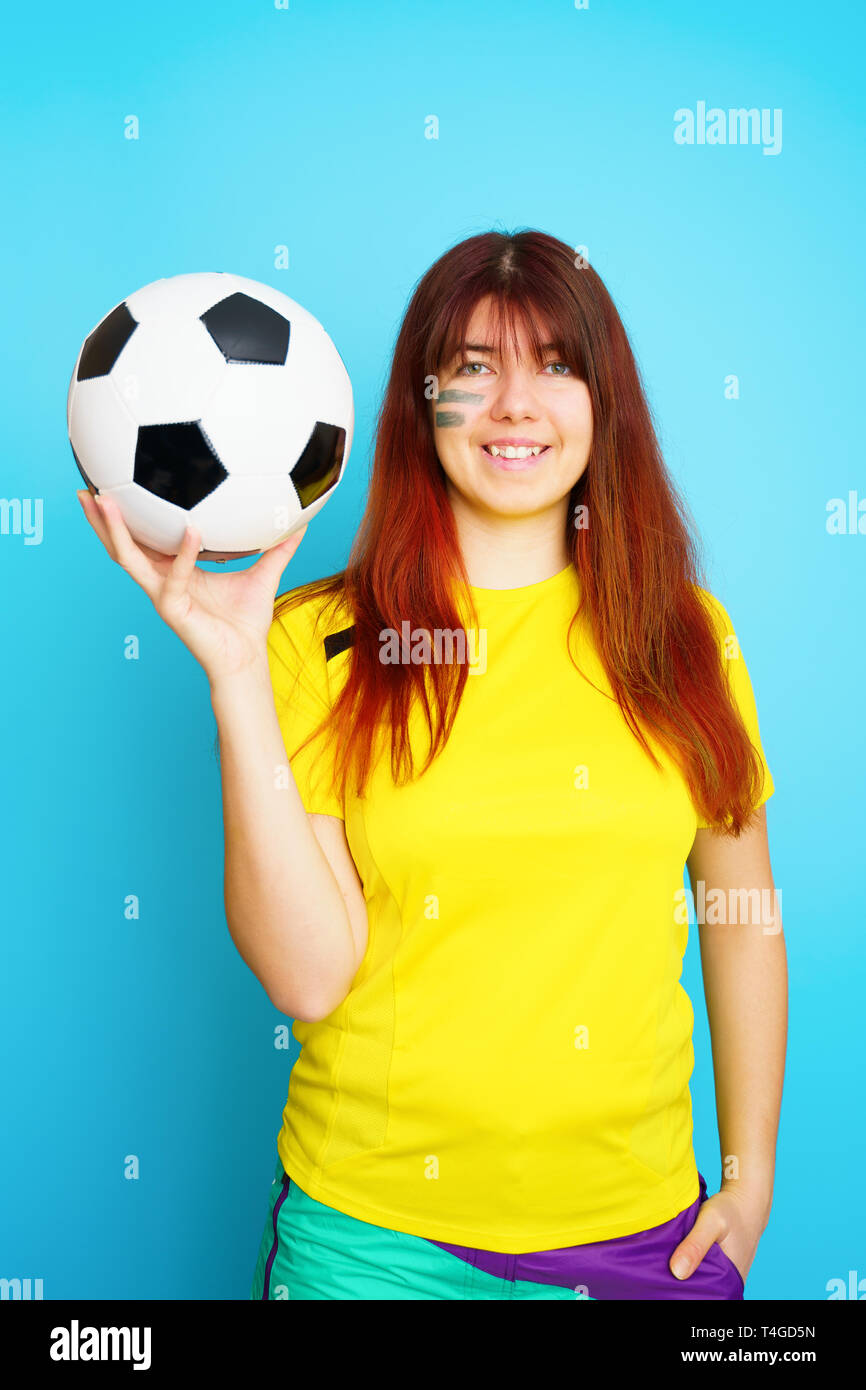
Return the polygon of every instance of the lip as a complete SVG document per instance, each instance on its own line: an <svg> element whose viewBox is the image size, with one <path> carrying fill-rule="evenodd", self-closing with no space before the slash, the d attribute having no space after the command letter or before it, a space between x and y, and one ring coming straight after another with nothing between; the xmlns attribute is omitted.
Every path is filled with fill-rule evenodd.
<svg viewBox="0 0 866 1390"><path fill-rule="evenodd" d="M552 446L543 446L542 454L522 459L495 458L489 454L484 446L479 446L482 455L489 466L499 471L518 472L526 472L531 471L543 461ZM535 447L531 441L526 441L527 447ZM517 441L511 441L514 447L520 447ZM494 444L499 441L489 441ZM501 447L508 447L506 444Z"/></svg>
<svg viewBox="0 0 866 1390"><path fill-rule="evenodd" d="M535 447L540 445L544 442L526 437L505 437L501 438L495 438L484 443L487 445L495 445L498 447Z"/></svg>

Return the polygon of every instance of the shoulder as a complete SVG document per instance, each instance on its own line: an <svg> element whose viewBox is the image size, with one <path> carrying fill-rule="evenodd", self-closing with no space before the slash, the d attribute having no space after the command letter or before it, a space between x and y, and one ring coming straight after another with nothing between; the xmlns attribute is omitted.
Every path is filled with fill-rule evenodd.
<svg viewBox="0 0 866 1390"><path fill-rule="evenodd" d="M709 617L717 635L722 638L735 633L730 615L720 599L709 590L694 584L695 591Z"/></svg>
<svg viewBox="0 0 866 1390"><path fill-rule="evenodd" d="M695 586L709 616L721 659L735 696L748 723L755 719L754 696L749 673L738 634L730 614L720 599L709 591Z"/></svg>
<svg viewBox="0 0 866 1390"><path fill-rule="evenodd" d="M322 589L322 581L311 581L276 596L269 640L278 640L283 633L300 646L311 648L324 643L326 638L339 634L352 627L353 620L343 589L332 586L328 589Z"/></svg>
<svg viewBox="0 0 866 1390"><path fill-rule="evenodd" d="M352 617L341 586L318 580L302 585L278 595L267 639L267 645L275 687L281 690L300 681L326 698L335 663L332 658L351 644L354 634Z"/></svg>

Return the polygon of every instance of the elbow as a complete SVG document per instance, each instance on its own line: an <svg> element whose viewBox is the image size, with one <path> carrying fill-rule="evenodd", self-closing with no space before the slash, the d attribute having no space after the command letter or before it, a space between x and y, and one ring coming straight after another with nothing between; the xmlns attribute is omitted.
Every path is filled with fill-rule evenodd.
<svg viewBox="0 0 866 1390"><path fill-rule="evenodd" d="M318 1023L328 1018L343 1002L351 990L358 968L354 959L343 964L343 972L338 978L330 970L322 979L308 979L303 985L297 980L288 986L285 977L266 992L276 1008L288 1017L301 1022Z"/></svg>
<svg viewBox="0 0 866 1390"><path fill-rule="evenodd" d="M276 990L267 992L271 1002L278 1011L293 1020L308 1023L317 1023L327 1018L339 1005L345 996L345 992L336 1000L323 1001L319 999L288 997Z"/></svg>
<svg viewBox="0 0 866 1390"><path fill-rule="evenodd" d="M317 1022L326 1015L316 1008L310 1006L309 1002L295 998L286 997L276 990L267 990L268 996L272 1004L277 1011L292 1020L310 1023Z"/></svg>

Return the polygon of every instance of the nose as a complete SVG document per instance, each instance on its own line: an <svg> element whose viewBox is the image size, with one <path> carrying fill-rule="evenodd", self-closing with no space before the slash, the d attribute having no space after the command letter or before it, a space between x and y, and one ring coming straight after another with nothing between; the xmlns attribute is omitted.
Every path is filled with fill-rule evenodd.
<svg viewBox="0 0 866 1390"><path fill-rule="evenodd" d="M531 366L521 366L515 365L503 366L490 403L490 414L494 419L501 418L519 419L526 418L536 418L540 410Z"/></svg>

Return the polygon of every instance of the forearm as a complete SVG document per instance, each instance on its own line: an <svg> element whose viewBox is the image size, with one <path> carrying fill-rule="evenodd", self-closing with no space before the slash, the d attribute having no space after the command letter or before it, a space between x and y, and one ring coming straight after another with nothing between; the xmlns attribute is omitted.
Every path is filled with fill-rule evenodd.
<svg viewBox="0 0 866 1390"><path fill-rule="evenodd" d="M267 660L263 653L262 664L244 674L211 685L211 698L219 733L225 849L224 901L229 930L237 949L277 1007L293 1018L315 1018L321 1001L335 996L335 980L346 994L355 971L353 938L344 898L311 825L291 772L276 712Z"/></svg>
<svg viewBox="0 0 866 1390"><path fill-rule="evenodd" d="M703 979L711 1034L723 1188L736 1192L766 1224L772 1201L777 1136L783 1083L787 1032L787 969L784 937L779 921L777 932L765 933L761 925L744 924L700 926Z"/></svg>

